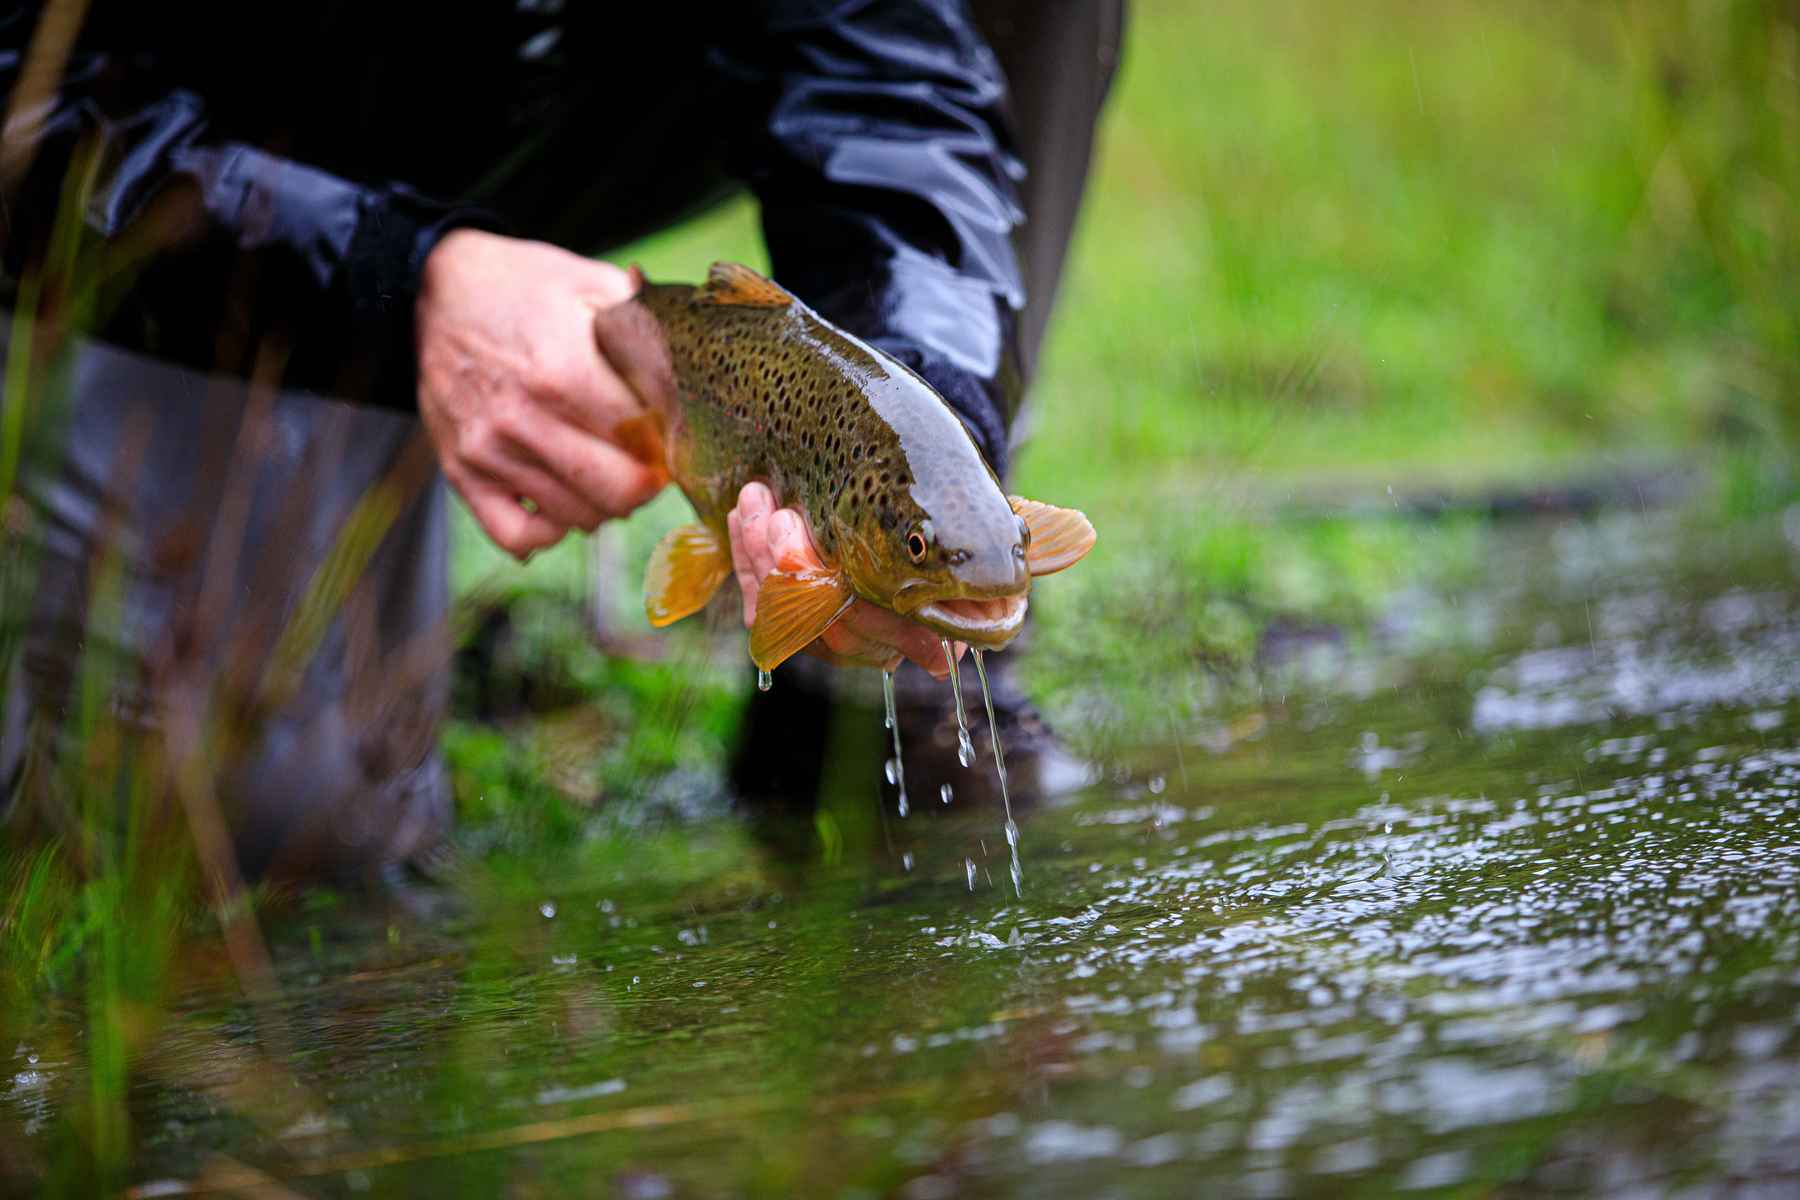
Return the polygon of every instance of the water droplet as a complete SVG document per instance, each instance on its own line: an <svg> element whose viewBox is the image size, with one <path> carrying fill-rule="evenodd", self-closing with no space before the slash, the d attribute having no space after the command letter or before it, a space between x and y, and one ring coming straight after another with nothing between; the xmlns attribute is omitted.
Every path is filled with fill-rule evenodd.
<svg viewBox="0 0 1800 1200"><path fill-rule="evenodd" d="M909 872L913 869L914 861L914 855L910 852L905 852L902 856L902 861L903 869Z"/></svg>
<svg viewBox="0 0 1800 1200"><path fill-rule="evenodd" d="M965 865L967 885L970 892L974 890L976 867L971 858L965 858Z"/></svg>
<svg viewBox="0 0 1800 1200"><path fill-rule="evenodd" d="M1384 822L1384 833L1388 833L1391 834L1392 830L1392 822Z"/></svg>
<svg viewBox="0 0 1800 1200"><path fill-rule="evenodd" d="M973 655L987 713L994 755L1011 851L1010 871L1016 894L1022 897L1022 870L1017 841L1017 831L1011 814L1005 762L989 682L985 670L984 655L980 649L974 649Z"/></svg>
<svg viewBox="0 0 1800 1200"><path fill-rule="evenodd" d="M972 767L975 757L966 717L966 711L960 683L960 672L952 644L948 638L940 638L941 644L945 655L953 697L958 729L958 755L960 764L965 768Z"/></svg>
<svg viewBox="0 0 1800 1200"><path fill-rule="evenodd" d="M1151 778L1148 783L1148 788L1151 793L1159 795L1165 791L1166 785L1166 781L1163 776L1158 775Z"/></svg>
<svg viewBox="0 0 1800 1200"><path fill-rule="evenodd" d="M557 907L554 902L547 901L540 904L539 909L540 914L546 919L554 919L557 914Z"/></svg>
<svg viewBox="0 0 1800 1200"><path fill-rule="evenodd" d="M953 791L952 787L949 783L945 783L940 786L939 792L941 801L945 805L951 804L953 797Z"/></svg>
<svg viewBox="0 0 1800 1200"><path fill-rule="evenodd" d="M766 692L770 691L772 687L772 677L770 671L758 669L757 678L757 686L759 691Z"/></svg>
<svg viewBox="0 0 1800 1200"><path fill-rule="evenodd" d="M887 727L892 731L894 755L885 767L887 781L898 788L897 808L899 816L906 817L909 812L909 803L905 787L904 770L900 737L897 720L892 672L883 672L884 697Z"/></svg>

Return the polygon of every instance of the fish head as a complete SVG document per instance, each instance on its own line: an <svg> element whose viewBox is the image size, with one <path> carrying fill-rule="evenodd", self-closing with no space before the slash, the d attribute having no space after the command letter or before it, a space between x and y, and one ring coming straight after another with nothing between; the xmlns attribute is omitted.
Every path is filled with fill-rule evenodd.
<svg viewBox="0 0 1800 1200"><path fill-rule="evenodd" d="M905 477L882 480L880 463L853 474L841 496L837 514L842 563L857 594L952 639L983 648L997 648L1009 642L1022 628L1032 576L1027 564L1028 529L986 469L970 477L965 485L927 490Z"/></svg>

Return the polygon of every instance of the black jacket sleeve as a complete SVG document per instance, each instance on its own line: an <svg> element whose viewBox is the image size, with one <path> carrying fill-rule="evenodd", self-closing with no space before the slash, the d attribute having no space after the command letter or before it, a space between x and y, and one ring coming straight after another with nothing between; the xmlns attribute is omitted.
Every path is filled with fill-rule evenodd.
<svg viewBox="0 0 1800 1200"><path fill-rule="evenodd" d="M234 115L211 111L194 57L175 55L176 38L158 35L147 22L170 19L155 6L95 4L42 105L10 115L7 158L28 163L0 196L0 264L13 288L48 245L81 145L97 152L97 170L81 211L86 237L113 241L126 235L154 201L175 199L184 209L181 242L153 260L115 321L115 340L204 368L247 370L250 345L263 333L279 335L292 357L283 382L404 408L413 404L413 305L423 259L439 235L453 225L499 226L491 214L428 198L399 183L359 183L290 160L234 135ZM55 5L22 4L0 16L0 94L15 96L44 10ZM155 345L158 305L220 304L216 322L179 321L181 328L236 328L246 353L222 353L223 338ZM196 286L196 280L236 280L237 288Z"/></svg>
<svg viewBox="0 0 1800 1200"><path fill-rule="evenodd" d="M1022 217L1015 183L1024 175L1007 127L1005 81L997 63L960 0L767 0L760 31L741 60L726 65L764 92L766 120L745 149L740 168L759 198L775 276L823 314L906 362L936 387L960 414L997 473L1005 473L1008 429L1019 398L1015 318L1025 299L1011 237Z"/></svg>

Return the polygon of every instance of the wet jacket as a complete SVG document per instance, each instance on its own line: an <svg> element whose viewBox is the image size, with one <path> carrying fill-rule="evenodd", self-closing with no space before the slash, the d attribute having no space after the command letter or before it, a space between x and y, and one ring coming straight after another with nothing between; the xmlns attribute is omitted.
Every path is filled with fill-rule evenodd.
<svg viewBox="0 0 1800 1200"><path fill-rule="evenodd" d="M1017 401L1016 313L1024 297L1011 241L1021 169L1007 130L1003 76L959 0L769 0L625 7L568 0L473 0L465 4L142 4L95 0L47 105L8 114L12 136L1 164L0 259L11 287L48 244L63 184L82 140L103 148L83 219L91 234L116 241L153 219L180 235L109 297L102 337L173 361L245 374L271 337L287 357L281 383L395 408L413 406L412 310L424 255L447 228L470 224L596 253L662 226L744 186L759 199L774 275L818 310L920 370L958 409L998 471L1005 469L1006 429ZM0 17L0 90L16 95L44 3L9 6Z"/></svg>

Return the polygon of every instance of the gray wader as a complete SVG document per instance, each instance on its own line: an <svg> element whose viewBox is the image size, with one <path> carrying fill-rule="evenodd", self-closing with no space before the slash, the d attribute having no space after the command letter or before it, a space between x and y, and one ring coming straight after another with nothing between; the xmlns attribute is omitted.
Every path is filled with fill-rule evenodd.
<svg viewBox="0 0 1800 1200"><path fill-rule="evenodd" d="M209 376L90 342L72 350L58 451L26 475L27 529L5 552L23 557L35 586L6 692L0 768L14 795L10 821L60 827L72 789L56 778L79 751L72 687L79 671L97 671L107 690L101 717L149 733L178 702L183 711L250 720L247 743L226 761L208 762L214 800L234 831L245 876L354 874L425 850L448 829L452 802L435 738L447 701L447 498L416 418L299 393L256 394L243 380ZM116 601L99 581L117 570Z"/></svg>

